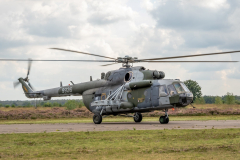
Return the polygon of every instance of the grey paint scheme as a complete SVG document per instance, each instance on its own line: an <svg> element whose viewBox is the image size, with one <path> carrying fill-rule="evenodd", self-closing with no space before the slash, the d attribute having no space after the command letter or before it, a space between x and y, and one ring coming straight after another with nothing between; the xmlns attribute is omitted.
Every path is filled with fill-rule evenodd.
<svg viewBox="0 0 240 160"><path fill-rule="evenodd" d="M90 105L93 101L100 99L102 94L104 93L109 96L111 90L113 92L118 88L125 83L137 82L144 80L145 76L142 71L146 69L141 66L140 67L124 68L119 68L121 69L111 71L105 75L109 75L109 77L105 76L105 79L98 80L81 83L76 84L72 85L59 87L38 91L32 91L30 87L20 78L19 80L22 85L28 87L30 92L25 92L25 95L29 98L43 98L44 100L48 100L52 97L73 96L83 96L83 101L85 105L90 111L95 112L100 112L101 108L97 108ZM115 114L132 112L147 112L153 110L160 110L174 107L174 104L171 104L169 98L171 97L169 94L165 97L159 97L159 86L164 85L169 85L175 82L182 82L178 80L156 79L152 78L152 86L147 88L144 92L144 97L145 95L144 101L133 108L125 109L112 109L111 112L103 111L103 114ZM130 90L124 90L122 97L122 101L128 101L127 94ZM132 77L130 81L126 82L125 79L125 75L131 71L132 73Z"/></svg>

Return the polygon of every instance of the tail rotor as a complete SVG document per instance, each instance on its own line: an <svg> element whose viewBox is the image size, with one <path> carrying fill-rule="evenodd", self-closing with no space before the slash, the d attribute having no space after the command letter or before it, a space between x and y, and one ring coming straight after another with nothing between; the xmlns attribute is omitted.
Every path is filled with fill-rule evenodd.
<svg viewBox="0 0 240 160"><path fill-rule="evenodd" d="M23 81L27 82L29 87L33 90L34 90L34 87L30 84L28 76L29 76L31 70L32 60L30 59L28 59L28 69L26 78L22 79ZM14 88L18 87L19 85L20 84L21 84L19 80L14 82L13 83Z"/></svg>
<svg viewBox="0 0 240 160"><path fill-rule="evenodd" d="M18 81L17 81L13 82L14 89L15 88L17 88L20 84L20 82Z"/></svg>

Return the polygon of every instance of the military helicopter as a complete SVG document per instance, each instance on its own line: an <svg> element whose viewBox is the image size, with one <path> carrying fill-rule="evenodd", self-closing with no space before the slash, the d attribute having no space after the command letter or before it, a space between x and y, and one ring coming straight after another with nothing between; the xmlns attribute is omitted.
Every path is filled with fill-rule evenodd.
<svg viewBox="0 0 240 160"><path fill-rule="evenodd" d="M57 60L9 59L0 59L0 61L28 61L28 70L26 78L19 78L17 82L14 82L14 88L21 84L24 92L27 98L43 98L44 101L49 100L53 97L74 96L82 96L84 104L88 110L94 113L93 120L94 124L101 124L103 116L114 115L114 116L119 115L133 117L134 121L138 123L142 121L142 112L150 112L156 110L162 110L166 114L158 119L161 124L166 124L169 122L168 109L179 107L184 107L192 103L193 99L193 95L183 82L178 79L164 79L165 75L164 71L149 70L142 66L133 67L133 63L145 62L152 63L177 63L181 62L186 63L196 62L200 63L239 62L237 61L163 61L161 60L203 56L226 54L240 52L240 51L221 52L215 53L202 54L168 57L144 59L139 59L136 57L132 57L128 56L115 58L94 54L59 48L49 48L56 50L72 52L110 59L111 60ZM101 79L93 80L91 76L89 82L79 83L75 84L71 81L72 85L63 86L61 82L59 87L43 90L35 91L30 83L28 78L33 60L34 61L69 61L92 62L107 62L111 64L101 65L103 66L114 65L112 64L122 63L122 68L105 73L101 73ZM134 113L134 115L129 115L130 113Z"/></svg>

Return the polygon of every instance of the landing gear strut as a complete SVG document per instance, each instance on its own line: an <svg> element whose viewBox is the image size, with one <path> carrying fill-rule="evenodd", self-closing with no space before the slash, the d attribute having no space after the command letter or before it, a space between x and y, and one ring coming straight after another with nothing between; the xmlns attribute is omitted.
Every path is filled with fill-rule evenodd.
<svg viewBox="0 0 240 160"><path fill-rule="evenodd" d="M167 124L169 121L168 112L167 114L168 110L167 108L165 111L165 116L161 116L159 119L159 122L162 124Z"/></svg>
<svg viewBox="0 0 240 160"><path fill-rule="evenodd" d="M134 117L133 117L135 122L138 123L142 121L142 114L138 112L137 111L134 115Z"/></svg>

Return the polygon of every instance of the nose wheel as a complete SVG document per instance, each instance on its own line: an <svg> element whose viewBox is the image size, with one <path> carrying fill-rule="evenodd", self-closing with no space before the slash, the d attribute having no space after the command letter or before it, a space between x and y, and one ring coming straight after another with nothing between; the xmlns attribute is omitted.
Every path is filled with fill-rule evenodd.
<svg viewBox="0 0 240 160"><path fill-rule="evenodd" d="M161 116L159 119L159 122L162 124L167 124L169 122L169 118L165 116Z"/></svg>
<svg viewBox="0 0 240 160"><path fill-rule="evenodd" d="M161 116L159 119L159 122L162 124L168 124L169 120L168 113L167 114L168 110L166 108L165 112L165 116Z"/></svg>

